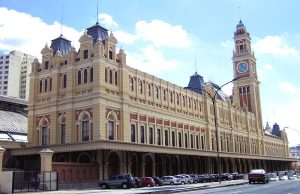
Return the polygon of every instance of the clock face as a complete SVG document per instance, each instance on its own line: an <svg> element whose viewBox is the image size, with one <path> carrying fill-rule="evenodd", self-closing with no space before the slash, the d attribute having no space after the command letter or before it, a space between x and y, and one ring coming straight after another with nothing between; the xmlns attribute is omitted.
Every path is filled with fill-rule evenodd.
<svg viewBox="0 0 300 194"><path fill-rule="evenodd" d="M238 64L238 69L237 67L238 71L238 72L243 73L247 72L248 70L248 64L244 62L242 62Z"/></svg>

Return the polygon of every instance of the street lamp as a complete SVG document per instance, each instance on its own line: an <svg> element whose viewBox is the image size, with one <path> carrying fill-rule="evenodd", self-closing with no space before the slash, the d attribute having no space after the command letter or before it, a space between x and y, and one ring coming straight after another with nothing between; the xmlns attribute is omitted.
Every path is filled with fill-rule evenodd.
<svg viewBox="0 0 300 194"><path fill-rule="evenodd" d="M214 121L216 134L217 148L217 162L218 176L219 174L218 179L219 183L221 183L221 165L219 153L220 152L219 147L219 137L217 121L216 108L216 97L218 93L219 90L226 85L239 79L239 77L237 77L232 80L224 84L219 87L218 85L218 87L214 94L215 95L213 95L207 91L201 88L201 91L203 91L208 94L208 95L211 99L213 103L214 111Z"/></svg>

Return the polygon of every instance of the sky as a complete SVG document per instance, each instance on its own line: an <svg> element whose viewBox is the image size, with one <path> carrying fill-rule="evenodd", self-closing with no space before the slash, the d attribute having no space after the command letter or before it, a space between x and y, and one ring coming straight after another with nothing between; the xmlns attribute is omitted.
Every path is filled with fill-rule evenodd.
<svg viewBox="0 0 300 194"><path fill-rule="evenodd" d="M78 40L87 28L95 24L98 20L101 25L113 33L118 41L118 48L123 48L127 56L127 64L132 67L151 74L182 87L188 86L189 77L197 71L207 81L212 81L217 84L221 85L233 79L232 53L233 49L233 33L240 19L243 21L252 39L252 46L257 62L258 78L260 82L260 89L264 127L267 121L271 127L277 122L282 130L284 127L288 135L290 147L300 144L300 125L298 121L300 117L300 25L298 19L300 15L299 9L300 1L292 0L155 0L91 0L87 1L73 0L0 0L0 54L7 53L12 50L18 50L41 59L40 51L46 44L51 45L51 40L57 38L61 33L68 39L72 41L72 45L78 49ZM230 96L232 92L232 84L221 89Z"/></svg>

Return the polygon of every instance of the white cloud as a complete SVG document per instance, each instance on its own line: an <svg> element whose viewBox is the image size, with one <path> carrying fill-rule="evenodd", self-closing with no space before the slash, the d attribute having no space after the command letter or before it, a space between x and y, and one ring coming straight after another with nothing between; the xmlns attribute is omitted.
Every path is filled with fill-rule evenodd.
<svg viewBox="0 0 300 194"><path fill-rule="evenodd" d="M297 100L291 101L284 104L274 104L272 113L269 114L271 115L267 115L267 118L273 118L270 120L268 120L271 127L275 122L279 124L282 131L284 127L288 127L286 130L288 136L289 146L294 146L298 144L300 144L300 126L299 122L300 108L300 101L299 99Z"/></svg>
<svg viewBox="0 0 300 194"><path fill-rule="evenodd" d="M61 23L55 22L52 24L48 24L43 21L38 17L34 17L26 13L20 12L13 10L9 10L4 7L0 7L0 15L4 16L6 17L0 17L0 25L1 23L0 32L0 50L7 52L13 50L19 50L26 53L40 58L40 52L45 45L46 41L50 45L50 41L56 38L60 35L61 29ZM71 27L63 26L63 33L66 38L72 41L72 42L76 47L78 44L78 40L82 33L77 31Z"/></svg>
<svg viewBox="0 0 300 194"><path fill-rule="evenodd" d="M123 32L125 31L117 30L119 31L115 31L114 34L118 41L118 42L128 44L134 43L137 38L136 36L129 33Z"/></svg>
<svg viewBox="0 0 300 194"><path fill-rule="evenodd" d="M294 48L289 47L284 41L282 37L278 36L271 36L269 35L262 39L258 39L253 45L253 50L254 48L255 52L265 54L269 54L283 56L291 56L295 57L299 55L299 51Z"/></svg>
<svg viewBox="0 0 300 194"><path fill-rule="evenodd" d="M152 45L149 45L142 49L141 48L141 52L137 53L132 53L127 55L127 64L137 69L141 70L150 74L154 74L166 69L171 69L177 67L179 64L179 62L175 60L171 60L167 59L163 56L163 53L158 50Z"/></svg>
<svg viewBox="0 0 300 194"><path fill-rule="evenodd" d="M192 44L191 40L190 40L187 32L179 25L172 26L171 24L158 20L152 20L149 24L145 21L138 21L135 26L136 30L136 34L139 38L143 40L148 41L157 47L162 46L177 48L186 48L192 45Z"/></svg>
<svg viewBox="0 0 300 194"><path fill-rule="evenodd" d="M286 82L281 82L280 84L279 82L279 87L282 91L295 94L300 94L300 89L291 84L292 83Z"/></svg>
<svg viewBox="0 0 300 194"><path fill-rule="evenodd" d="M268 70L272 70L273 68L274 67L270 64L265 64L264 66L263 64L263 69Z"/></svg>
<svg viewBox="0 0 300 194"><path fill-rule="evenodd" d="M231 40L228 40L221 42L221 46L224 48L229 49L227 48L232 48L233 50L233 42Z"/></svg>
<svg viewBox="0 0 300 194"><path fill-rule="evenodd" d="M118 25L113 19L112 16L109 15L105 13L100 13L98 16L99 20L100 18L100 23L107 27L111 28L115 28L119 26Z"/></svg>

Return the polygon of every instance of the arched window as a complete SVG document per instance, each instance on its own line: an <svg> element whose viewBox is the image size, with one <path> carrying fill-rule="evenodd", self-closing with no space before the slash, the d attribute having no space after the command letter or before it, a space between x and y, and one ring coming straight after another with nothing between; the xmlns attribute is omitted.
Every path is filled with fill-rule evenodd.
<svg viewBox="0 0 300 194"><path fill-rule="evenodd" d="M87 83L88 77L88 73L87 69L84 69L84 83Z"/></svg>
<svg viewBox="0 0 300 194"><path fill-rule="evenodd" d="M177 105L179 105L180 101L179 96L178 92L176 96L177 96Z"/></svg>
<svg viewBox="0 0 300 194"><path fill-rule="evenodd" d="M139 80L139 93L142 94L143 92L143 84L141 80Z"/></svg>
<svg viewBox="0 0 300 194"><path fill-rule="evenodd" d="M42 80L40 80L39 85L39 92L42 93L42 85L43 87L42 82L43 84Z"/></svg>
<svg viewBox="0 0 300 194"><path fill-rule="evenodd" d="M150 98L151 94L151 83L148 83L148 95Z"/></svg>
<svg viewBox="0 0 300 194"><path fill-rule="evenodd" d="M191 107L191 101L189 97L188 100L189 105L188 105L190 109Z"/></svg>
<svg viewBox="0 0 300 194"><path fill-rule="evenodd" d="M93 82L93 67L91 67L90 70L90 82Z"/></svg>
<svg viewBox="0 0 300 194"><path fill-rule="evenodd" d="M46 78L44 81L44 91L47 92L48 88L48 80Z"/></svg>
<svg viewBox="0 0 300 194"><path fill-rule="evenodd" d="M65 122L65 118L64 117L60 119L60 143L63 144L65 143L66 127Z"/></svg>
<svg viewBox="0 0 300 194"><path fill-rule="evenodd" d="M109 83L112 84L113 82L113 71L111 70L109 70Z"/></svg>
<svg viewBox="0 0 300 194"><path fill-rule="evenodd" d="M77 73L77 80L78 78L77 82L78 80L78 85L82 84L81 83L81 73L80 69Z"/></svg>
<svg viewBox="0 0 300 194"><path fill-rule="evenodd" d="M108 76L108 71L106 67L105 69L105 82L107 82L108 78L107 80Z"/></svg>
<svg viewBox="0 0 300 194"><path fill-rule="evenodd" d="M198 101L194 100L194 110L198 109L197 108L197 102Z"/></svg>
<svg viewBox="0 0 300 194"><path fill-rule="evenodd" d="M163 98L165 102L166 100L166 91L167 90L163 89Z"/></svg>
<svg viewBox="0 0 300 194"><path fill-rule="evenodd" d="M42 128L42 145L47 145L48 143L48 128L49 127L45 126L43 127Z"/></svg>
<svg viewBox="0 0 300 194"><path fill-rule="evenodd" d="M115 71L115 81L114 79L115 82L116 87L118 84L118 73L119 72Z"/></svg>
<svg viewBox="0 0 300 194"><path fill-rule="evenodd" d="M49 89L51 92L52 88L52 78L50 78L50 79L49 83L50 81L49 85Z"/></svg>
<svg viewBox="0 0 300 194"><path fill-rule="evenodd" d="M157 100L159 97L159 93L158 86L155 86L155 91Z"/></svg>
<svg viewBox="0 0 300 194"><path fill-rule="evenodd" d="M81 122L82 131L81 129L82 134L82 141L89 141L90 139L90 130L89 125L90 121L89 123L89 118L88 114L85 113L82 117Z"/></svg>
<svg viewBox="0 0 300 194"><path fill-rule="evenodd" d="M112 114L110 114L108 118L107 128L108 132L108 139L111 140L115 140L115 120Z"/></svg>
<svg viewBox="0 0 300 194"><path fill-rule="evenodd" d="M183 105L185 108L185 96L183 96Z"/></svg>
<svg viewBox="0 0 300 194"><path fill-rule="evenodd" d="M68 75L64 74L63 79L63 88L66 88L67 86L67 76Z"/></svg>
<svg viewBox="0 0 300 194"><path fill-rule="evenodd" d="M132 91L133 93L134 89L134 81L133 77L130 77L130 91Z"/></svg>

